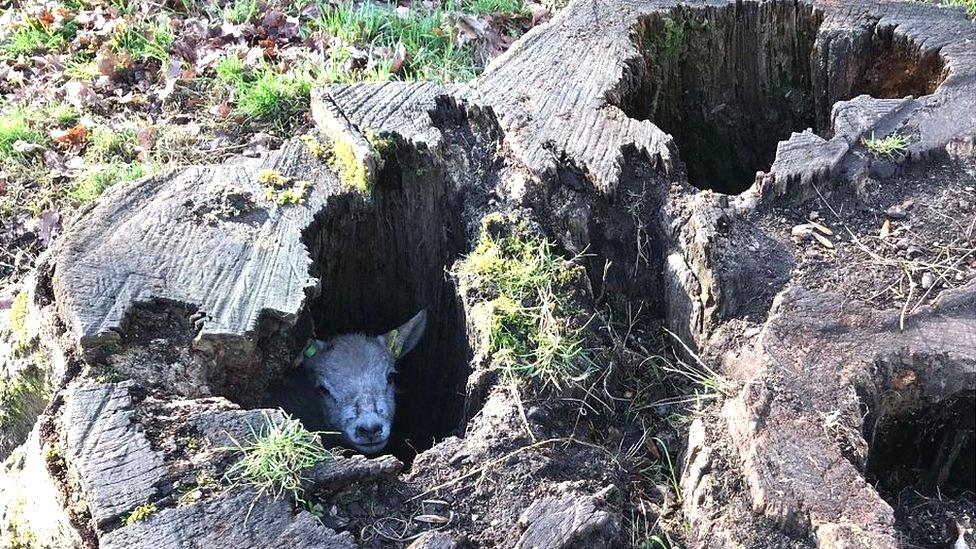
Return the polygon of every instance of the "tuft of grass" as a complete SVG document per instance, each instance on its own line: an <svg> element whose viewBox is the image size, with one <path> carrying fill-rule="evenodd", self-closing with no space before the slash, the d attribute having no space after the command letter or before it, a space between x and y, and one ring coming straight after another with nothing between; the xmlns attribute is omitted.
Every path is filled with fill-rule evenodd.
<svg viewBox="0 0 976 549"><path fill-rule="evenodd" d="M265 424L258 433L252 432L252 440L243 444L233 439L234 446L224 450L233 450L241 454L241 458L228 469L224 477L233 484L253 485L261 495L269 494L276 498L288 493L296 502L302 502L302 470L333 458L333 454L322 446L319 433L306 430L299 420L286 416L279 420L274 420L267 415Z"/></svg>
<svg viewBox="0 0 976 549"><path fill-rule="evenodd" d="M44 145L47 141L45 134L31 126L28 122L28 113L22 109L15 109L8 113L0 116L0 160L10 159L21 156L15 149L14 144L20 141L37 145Z"/></svg>
<svg viewBox="0 0 976 549"><path fill-rule="evenodd" d="M85 157L90 163L107 162L124 162L133 160L136 155L135 147L137 140L137 134L134 128L130 127L112 128L98 125L93 127L89 130L85 152Z"/></svg>
<svg viewBox="0 0 976 549"><path fill-rule="evenodd" d="M148 23L144 26L133 26L126 24L119 25L108 42L109 49L117 53L124 53L128 55L135 61L145 62L150 60L162 63L167 62L169 55L169 49L174 41L175 37L168 17L162 16L155 21Z"/></svg>
<svg viewBox="0 0 976 549"><path fill-rule="evenodd" d="M51 389L44 372L39 369L31 367L17 373L6 379L0 379L0 449L10 450L4 447L8 436L26 435L31 429L36 418L46 406L50 398Z"/></svg>
<svg viewBox="0 0 976 549"><path fill-rule="evenodd" d="M252 20L258 13L258 4L257 0L232 0L224 5L220 13L221 18L231 23L238 24L246 23Z"/></svg>
<svg viewBox="0 0 976 549"><path fill-rule="evenodd" d="M123 520L124 525L128 526L146 519L147 518L157 512L157 506L153 503L148 503L137 507Z"/></svg>
<svg viewBox="0 0 976 549"><path fill-rule="evenodd" d="M76 180L69 190L68 195L72 200L82 203L92 202L97 198L109 187L119 182L135 180L143 176L144 172L142 165L138 163L109 162L92 166L83 176Z"/></svg>
<svg viewBox="0 0 976 549"><path fill-rule="evenodd" d="M500 215L490 215L485 218L477 247L456 265L453 272L466 294L473 290L477 297L473 315L482 332L487 335L487 345L493 364L508 376L540 379L546 385L561 386L580 382L587 377L594 367L593 360L585 345L584 324L580 322L581 311L576 304L576 290L583 282L585 276L582 267L556 253L554 245L544 238L530 233L526 227Z"/></svg>
<svg viewBox="0 0 976 549"><path fill-rule="evenodd" d="M529 13L528 9L523 0L463 0L461 3L462 10L469 13L478 14L508 14L525 15Z"/></svg>
<svg viewBox="0 0 976 549"><path fill-rule="evenodd" d="M81 113L72 105L67 103L54 103L49 105L45 109L45 114L56 123L59 127L66 127L75 125L81 117Z"/></svg>
<svg viewBox="0 0 976 549"><path fill-rule="evenodd" d="M865 147L877 157L894 158L902 158L910 142L909 138L897 132L894 132L883 138L876 138L872 132L872 138L862 138L862 142Z"/></svg>
<svg viewBox="0 0 976 549"><path fill-rule="evenodd" d="M310 92L315 80L309 67L292 68L288 73L279 72L267 65L256 71L249 71L238 56L229 56L222 59L216 64L217 82L222 85L233 88L238 114L264 122L272 123L281 128L287 128L294 119L308 111L310 100Z"/></svg>
<svg viewBox="0 0 976 549"><path fill-rule="evenodd" d="M401 46L407 54L398 77L408 80L423 80L446 81L472 79L477 73L473 45L459 46L454 39L454 34L447 20L447 13L442 9L426 10L411 9L404 17L388 7L366 2L358 5L351 2L343 2L331 10L325 11L322 17L312 25L313 29L338 39L342 44L396 49ZM345 48L333 48L326 72L327 78L335 82L348 82L366 80L389 80L392 76L392 61L384 60L372 66L358 67L350 61L350 55Z"/></svg>
<svg viewBox="0 0 976 549"><path fill-rule="evenodd" d="M29 21L18 28L10 37L9 41L0 47L3 56L13 57L51 51L58 51L64 48L73 37L76 31L76 25L67 25L58 30L48 28L35 21Z"/></svg>

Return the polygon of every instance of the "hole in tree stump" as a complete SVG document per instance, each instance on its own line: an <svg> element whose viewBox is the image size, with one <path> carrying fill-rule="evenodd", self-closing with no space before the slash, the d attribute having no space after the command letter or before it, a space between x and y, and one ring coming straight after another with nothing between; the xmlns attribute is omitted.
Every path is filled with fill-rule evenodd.
<svg viewBox="0 0 976 549"><path fill-rule="evenodd" d="M865 472L866 478L892 506L904 546L934 548L950 547L958 537L957 522L976 517L976 391L962 390L943 400L923 403L908 403L897 397L878 405L867 416L865 437L870 443Z"/></svg>
<svg viewBox="0 0 976 549"><path fill-rule="evenodd" d="M945 400L906 410L889 412L882 410L865 438L871 443L866 468L866 476L876 482L881 493L896 494L906 487L911 487L923 494L930 495L943 494L950 497L976 492L976 422L976 391L962 391Z"/></svg>
<svg viewBox="0 0 976 549"><path fill-rule="evenodd" d="M636 92L622 108L633 118L650 120L674 138L691 183L700 189L709 189L728 194L740 193L753 184L757 171L768 171L775 157L777 143L809 127L821 135L827 134L832 104L866 93L878 98L916 97L934 92L944 76L942 60L936 55L921 56L915 44L894 35L890 27L828 36L819 34L824 15L811 7L780 1L772 2L739 2L726 6L682 7L644 18L636 30L636 41L647 67Z"/></svg>
<svg viewBox="0 0 976 549"><path fill-rule="evenodd" d="M398 158L389 157L369 200L352 193L335 196L306 233L305 240L314 263L310 273L322 280L321 294L305 307L314 325L314 337L318 339L354 332L377 335L398 327L421 309L427 310L427 327L419 345L397 362L395 417L389 443L380 453L392 453L409 464L416 453L430 447L438 439L457 432L464 414L464 391L471 355L460 299L446 270L464 249L465 241L458 196L448 190L443 178L422 160L403 152ZM286 395L277 403L281 390L272 383L270 407L280 405L314 430L335 430L317 410L291 410Z"/></svg>

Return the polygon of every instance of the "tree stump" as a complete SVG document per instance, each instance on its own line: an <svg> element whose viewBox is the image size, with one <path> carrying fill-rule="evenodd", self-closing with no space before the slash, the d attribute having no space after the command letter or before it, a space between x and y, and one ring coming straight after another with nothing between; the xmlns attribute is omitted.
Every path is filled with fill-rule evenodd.
<svg viewBox="0 0 976 549"><path fill-rule="evenodd" d="M288 372L307 338L347 331L383 332L426 306L430 319L425 340L402 367L404 395L395 422L401 445L420 440L420 452L398 489L397 507L443 498L450 510L419 509L413 516L464 516L444 528L454 539L489 548L548 538L540 525L559 521L553 547L589 540L620 546L622 474L604 450L571 442L572 428L529 410L483 366L487 346L472 327L472 310L445 271L475 246L484 216L500 212L528 221L569 255L584 254L590 297L620 308L641 301L721 377L724 399L694 422L681 468L683 504L693 546L893 547L906 530L891 505L900 490L916 481L973 490L973 402L976 389L976 199L976 27L961 10L914 2L701 2L580 0L526 35L470 84L372 83L327 86L313 91L312 108L318 132L258 158L183 169L115 187L80 217L40 268L29 301L41 344L66 373L0 486L0 515L11 532L29 532L44 547L229 547L354 546L365 534L238 487L186 502L180 489L226 464L227 433L244 435L265 417L270 386ZM316 470L316 483L333 488L395 474L399 467L387 461L348 459L332 473ZM867 144L896 133L909 141L904 151L880 157ZM158 510L143 522L123 520L145 503ZM59 509L57 518L31 516L32 509ZM343 159L329 163L320 154L324 146ZM560 516L538 516L552 506Z"/></svg>

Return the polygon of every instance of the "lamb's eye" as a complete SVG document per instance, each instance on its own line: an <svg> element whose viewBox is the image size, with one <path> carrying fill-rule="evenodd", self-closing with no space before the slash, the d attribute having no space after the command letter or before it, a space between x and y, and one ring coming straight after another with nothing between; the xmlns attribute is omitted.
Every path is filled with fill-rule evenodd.
<svg viewBox="0 0 976 549"><path fill-rule="evenodd" d="M330 393L328 389L323 385L318 385L318 390L321 394L326 396L330 396Z"/></svg>
<svg viewBox="0 0 976 549"><path fill-rule="evenodd" d="M392 371L388 373L387 378L388 383L394 383L396 374L397 373Z"/></svg>

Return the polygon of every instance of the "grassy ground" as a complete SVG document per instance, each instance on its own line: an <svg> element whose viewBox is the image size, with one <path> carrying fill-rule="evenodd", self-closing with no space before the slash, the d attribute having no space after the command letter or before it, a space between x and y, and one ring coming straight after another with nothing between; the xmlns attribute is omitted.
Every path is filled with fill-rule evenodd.
<svg viewBox="0 0 976 549"><path fill-rule="evenodd" d="M540 5L518 0L441 0L392 3L264 0L37 0L14 2L0 17L0 289L27 269L73 209L98 197L108 186L180 165L218 161L235 153L257 154L308 128L309 92L314 85L331 82L410 80L458 81L474 78L491 58L505 49L545 11ZM487 30L472 34L472 20ZM10 296L0 295L0 306L10 306Z"/></svg>

